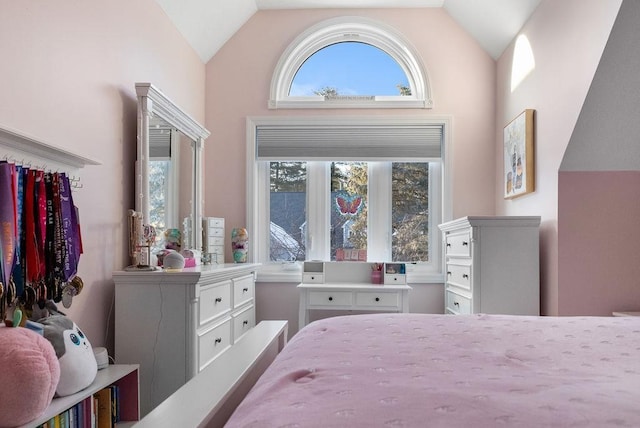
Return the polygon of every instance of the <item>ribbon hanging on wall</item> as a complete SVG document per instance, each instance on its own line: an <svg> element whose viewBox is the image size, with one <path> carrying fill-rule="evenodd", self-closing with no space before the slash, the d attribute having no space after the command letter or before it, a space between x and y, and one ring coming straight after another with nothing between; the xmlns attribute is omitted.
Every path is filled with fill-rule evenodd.
<svg viewBox="0 0 640 428"><path fill-rule="evenodd" d="M0 161L0 260L1 301L0 309L3 320L7 307L21 306L29 311L37 305L42 311L47 301L62 302L65 307L69 307L73 296L79 293L83 283L76 275L82 248L78 211L73 202L72 183L67 174L49 172Z"/></svg>

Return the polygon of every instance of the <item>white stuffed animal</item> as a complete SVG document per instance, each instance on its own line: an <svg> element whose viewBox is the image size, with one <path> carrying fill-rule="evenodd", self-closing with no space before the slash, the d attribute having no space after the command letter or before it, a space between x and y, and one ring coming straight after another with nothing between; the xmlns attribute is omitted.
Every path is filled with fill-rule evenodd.
<svg viewBox="0 0 640 428"><path fill-rule="evenodd" d="M60 379L56 391L56 396L65 396L73 394L89 386L95 378L97 373L97 364L92 347L88 339L73 321L63 315L54 315L38 320L43 325L44 337L51 342L58 358L60 366Z"/></svg>

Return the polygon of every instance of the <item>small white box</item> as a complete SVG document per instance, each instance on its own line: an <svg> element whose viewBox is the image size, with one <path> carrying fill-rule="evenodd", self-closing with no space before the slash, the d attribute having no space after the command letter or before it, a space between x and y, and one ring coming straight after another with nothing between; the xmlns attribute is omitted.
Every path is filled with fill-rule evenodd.
<svg viewBox="0 0 640 428"><path fill-rule="evenodd" d="M384 263L384 285L397 284L406 284L406 265L403 263Z"/></svg>
<svg viewBox="0 0 640 428"><path fill-rule="evenodd" d="M302 279L304 283L324 283L324 262L312 262L304 262L303 267L303 274Z"/></svg>

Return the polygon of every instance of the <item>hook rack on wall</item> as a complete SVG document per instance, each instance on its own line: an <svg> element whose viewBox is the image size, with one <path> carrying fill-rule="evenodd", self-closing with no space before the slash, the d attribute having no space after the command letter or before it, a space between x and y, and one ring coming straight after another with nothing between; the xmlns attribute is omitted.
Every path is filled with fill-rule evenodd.
<svg viewBox="0 0 640 428"><path fill-rule="evenodd" d="M0 199L0 223L4 228L0 240L0 319L11 320L13 325L24 323L23 309L35 317L37 306L41 312L47 301L62 302L65 307L69 307L73 296L79 293L82 288L82 281L76 274L82 247L77 209L74 204L71 190L81 187L79 170L86 165L101 165L97 160L77 155L68 151L40 141L14 130L0 126L0 162ZM6 310L10 310L10 317L6 317Z"/></svg>

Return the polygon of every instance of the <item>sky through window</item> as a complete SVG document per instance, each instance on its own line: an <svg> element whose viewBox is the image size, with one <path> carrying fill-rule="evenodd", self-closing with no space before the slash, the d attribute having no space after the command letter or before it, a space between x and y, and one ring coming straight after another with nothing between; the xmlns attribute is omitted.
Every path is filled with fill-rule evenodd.
<svg viewBox="0 0 640 428"><path fill-rule="evenodd" d="M398 86L409 87L407 76L395 59L379 48L368 44L357 42L342 42L331 45L319 50L307 59L298 70L293 80L290 90L289 96L310 96L327 87L336 89L339 95L375 95L380 96L401 95Z"/></svg>

